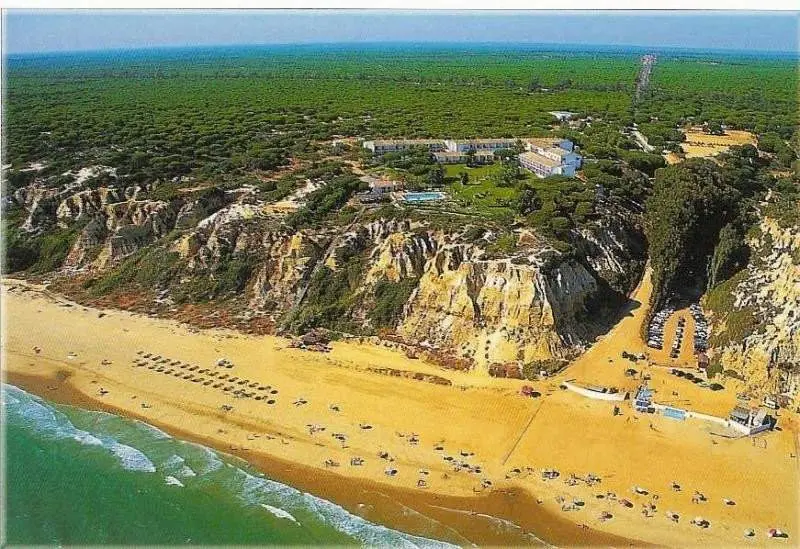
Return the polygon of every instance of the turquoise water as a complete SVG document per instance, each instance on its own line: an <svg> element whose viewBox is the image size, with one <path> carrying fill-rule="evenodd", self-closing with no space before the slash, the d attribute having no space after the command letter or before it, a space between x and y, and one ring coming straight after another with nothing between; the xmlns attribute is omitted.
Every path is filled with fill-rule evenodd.
<svg viewBox="0 0 800 549"><path fill-rule="evenodd" d="M442 543L402 533L367 521L334 504L264 477L241 460L193 443L178 440L149 425L110 414L50 403L9 384L1 385L6 425L7 542L11 544L234 544L369 545L415 547L450 547Z"/></svg>
<svg viewBox="0 0 800 549"><path fill-rule="evenodd" d="M440 200L444 198L444 194L440 192L408 192L403 195L403 200L409 202L418 202L425 201Z"/></svg>

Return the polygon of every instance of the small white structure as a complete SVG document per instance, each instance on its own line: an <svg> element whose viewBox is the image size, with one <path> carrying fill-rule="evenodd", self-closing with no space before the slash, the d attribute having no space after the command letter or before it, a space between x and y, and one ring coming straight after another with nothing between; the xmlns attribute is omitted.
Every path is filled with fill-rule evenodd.
<svg viewBox="0 0 800 549"><path fill-rule="evenodd" d="M400 190L403 186L401 182L387 179L367 174L361 177L360 180L367 183L370 189L370 194L375 195L379 195L388 194L397 190Z"/></svg>
<svg viewBox="0 0 800 549"><path fill-rule="evenodd" d="M387 194L399 189L402 186L397 182L395 181L379 179L374 181L370 183L370 187L372 194L380 195Z"/></svg>
<svg viewBox="0 0 800 549"><path fill-rule="evenodd" d="M572 112L566 111L551 111L548 113L552 115L560 122L569 121L570 119L577 114Z"/></svg>
<svg viewBox="0 0 800 549"><path fill-rule="evenodd" d="M584 387L568 381L564 381L561 385L567 389L588 398L597 400L614 401L620 402L625 400L628 396L628 392L619 392L612 389L592 385Z"/></svg>

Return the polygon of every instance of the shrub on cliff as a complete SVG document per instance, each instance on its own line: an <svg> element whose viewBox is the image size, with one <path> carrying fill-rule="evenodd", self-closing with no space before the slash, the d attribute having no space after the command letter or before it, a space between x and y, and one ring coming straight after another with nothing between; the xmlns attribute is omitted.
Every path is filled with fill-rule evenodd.
<svg viewBox="0 0 800 549"><path fill-rule="evenodd" d="M417 277L403 279L397 282L392 282L385 278L379 281L375 287L375 293L374 304L368 315L373 324L377 328L394 328L402 315L403 309L411 294L416 287L418 281Z"/></svg>

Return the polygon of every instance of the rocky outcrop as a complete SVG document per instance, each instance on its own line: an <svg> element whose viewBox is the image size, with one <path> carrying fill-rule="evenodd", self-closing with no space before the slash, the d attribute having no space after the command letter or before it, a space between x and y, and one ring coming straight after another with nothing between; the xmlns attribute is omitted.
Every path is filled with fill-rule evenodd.
<svg viewBox="0 0 800 549"><path fill-rule="evenodd" d="M64 228L83 227L64 263L64 268L101 270L178 229L193 226L202 218L207 217L223 207L227 200L225 193L216 189L206 192L196 199L191 196L171 201L146 199L147 189L138 186L130 187L101 187L81 190L72 185L59 190L47 188L29 188L17 194L17 201L27 209L28 216L22 229L32 232L43 231L54 225Z"/></svg>
<svg viewBox="0 0 800 549"><path fill-rule="evenodd" d="M746 270L735 278L737 282L732 289L733 302L731 311L713 311L714 331L722 333L724 344L713 349L714 355L725 370L735 370L746 382L754 394L787 392L792 386L797 390L800 379L800 227L782 227L772 219L765 218L759 223L757 234L751 237L748 243L752 251L751 260ZM734 330L732 318L737 314L748 318L745 329L737 329L742 333L733 338L723 337Z"/></svg>
<svg viewBox="0 0 800 549"><path fill-rule="evenodd" d="M25 232L37 234L45 231L55 224L55 215L59 205L61 194L57 189L50 188L38 185L32 185L32 186L20 189L15 194L15 200L26 210L27 214L25 221L20 228Z"/></svg>
<svg viewBox="0 0 800 549"><path fill-rule="evenodd" d="M592 331L580 318L586 316L586 300L598 291L598 281L578 262L566 261L547 271L535 258L531 264L516 264L510 259L482 260L482 249L460 244L442 247L428 262L418 286L407 304L399 331L406 338L454 350L484 366L494 362L527 361L569 356L586 341Z"/></svg>
<svg viewBox="0 0 800 549"><path fill-rule="evenodd" d="M256 275L252 290L251 306L257 309L280 312L289 311L296 304L300 288L304 285L313 269L323 256L328 240L327 238L301 232L292 235L279 233L269 233L262 238L263 261Z"/></svg>
<svg viewBox="0 0 800 549"><path fill-rule="evenodd" d="M579 256L585 257L590 267L615 290L626 294L632 291L638 282L643 269L646 256L646 246L642 229L633 217L612 208L603 208L602 215L590 224L576 231L573 239Z"/></svg>

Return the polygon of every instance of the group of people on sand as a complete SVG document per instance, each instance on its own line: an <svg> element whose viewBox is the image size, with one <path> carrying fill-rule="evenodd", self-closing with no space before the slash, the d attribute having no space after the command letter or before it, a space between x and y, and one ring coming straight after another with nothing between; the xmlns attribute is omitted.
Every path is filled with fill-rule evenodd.
<svg viewBox="0 0 800 549"><path fill-rule="evenodd" d="M631 491L634 497L647 498L640 502L641 514L643 518L652 518L656 516L658 508L659 495L639 486L632 486ZM581 476L572 473L563 480L564 484L571 487L582 483L589 487L602 483L602 478L591 473ZM564 495L556 495L555 500L563 512L577 511L583 508L585 504L580 498ZM608 504L615 504L622 508L629 509L636 507L631 500L623 497L618 497L616 493L609 491L595 495L595 499L604 501ZM533 467L516 467L508 471L505 477L507 479L530 477L534 472ZM557 469L541 469L541 480L546 483L562 476ZM689 524L704 529L711 527L711 520L698 516L691 520ZM692 503L699 505L708 503L708 499L702 491L695 490L691 499ZM671 510L665 510L665 517L674 523L679 523L681 518L679 513ZM603 510L597 518L601 523L610 520L615 516L608 510ZM724 497L721 502L728 507L737 506L734 499ZM672 481L670 487L673 492L682 492L682 486L676 481ZM753 529L748 529L745 535L749 537L755 535ZM781 537L789 537L784 531L776 530L781 533ZM544 500L537 498L537 503L542 504ZM579 526L588 528L586 524Z"/></svg>
<svg viewBox="0 0 800 549"><path fill-rule="evenodd" d="M656 516L659 495L639 486L632 486L631 491L635 496L648 497L648 501L641 502L641 513L644 518L651 518ZM636 506L627 498L618 498L616 494L610 491L604 494L597 494L595 498L609 502L613 502L625 508L631 509ZM571 503L567 501L567 496L556 496L556 502L560 504L562 511L569 511L578 510L583 506L583 502L574 498ZM711 521L698 515L688 523L699 528L706 529L711 527ZM701 505L709 501L703 492L695 490L691 499L693 504ZM675 523L680 523L680 514L671 510L666 510L665 515L667 519ZM576 480L584 480L572 474L564 481L569 487L577 484ZM608 511L603 511L598 519L602 522L609 520L614 516ZM670 485L673 492L682 492L681 484L674 480ZM732 507L736 505L735 499L727 498L722 498L722 502L725 506ZM755 535L753 528L745 531L745 537L751 537ZM590 474L594 484L599 483L600 478ZM545 473L552 470L543 470L543 480L546 480ZM782 537L789 537L786 533L781 531ZM519 468L512 471L519 472ZM540 498L537 502L541 503Z"/></svg>
<svg viewBox="0 0 800 549"><path fill-rule="evenodd" d="M227 371L235 367L229 360L220 360L212 368L204 368L182 361L139 350L132 366L146 369L187 382L218 390L238 398L252 399L275 405L278 390L271 386L233 375ZM457 455L448 455L442 442L433 445L433 452L439 455L454 474L476 475L480 479L472 490L477 493L493 489L493 482L484 476L483 467L475 462L474 452L461 449ZM632 489L634 496L645 496L649 499L640 503L643 518L651 518L657 515L659 496L635 485ZM571 474L563 480L568 487L581 483L591 487L601 483L603 478L592 473L581 476ZM383 473L388 477L397 477L401 474L394 458L386 450L379 450L376 455L386 462ZM584 501L576 497L559 496L555 499L561 506L562 511L578 511L585 506ZM635 505L628 499L619 497L613 492L595 494L597 499L629 509ZM534 468L529 466L511 468L505 475L506 479L525 478L534 474ZM419 469L416 488L429 489L429 470ZM397 436L404 439L408 445L415 446L420 444L419 434L396 432ZM560 471L553 469L541 469L542 481L551 481L561 476ZM701 505L709 501L701 491L695 490L691 500L693 504ZM689 523L703 529L711 527L710 520L698 516ZM314 423L306 425L310 436L326 431L326 426ZM349 461L350 467L362 467L366 462L361 456L352 456ZM679 524L681 517L677 512L666 510L665 515L668 520ZM608 510L603 510L597 517L598 521L603 522L613 519L614 515ZM330 433L346 449L348 436L343 433ZM329 458L323 462L326 468L340 467L339 461ZM373 424L362 422L357 425L361 431L372 431ZM292 402L295 407L308 404L308 400L301 397ZM673 480L670 487L675 492L682 492L681 484ZM329 408L332 413L342 412L338 404L331 404ZM734 499L722 498L725 506L735 506ZM444 481L452 477L446 472L441 475ZM230 411L234 407L224 404L223 409Z"/></svg>
<svg viewBox="0 0 800 549"><path fill-rule="evenodd" d="M462 449L458 453L459 457L446 454L442 443L436 443L433 447L433 452L441 456L451 469L454 474L462 473L480 475L483 471L482 466L469 463L465 458L474 458L474 452ZM388 477L396 477L400 476L400 470L395 464L395 459L387 450L379 449L376 454L379 459L384 461L384 475ZM430 471L426 469L419 469L416 487L422 489L426 489L430 487L429 481ZM416 433L406 433L396 432L397 437L404 439L410 446L418 446L420 442L420 436ZM483 477L473 491L480 492L493 487L492 481ZM350 459L350 467L361 467L366 463L363 457L353 455ZM342 448L347 448L346 444L347 436L343 433L332 433L331 436L338 439L342 444ZM339 467L339 463L332 458L328 458L322 463L326 468ZM324 430L322 426L310 424L306 425L311 435ZM374 427L370 424L362 422L357 425L363 431L370 431ZM446 472L441 475L442 480L448 480L452 477Z"/></svg>

